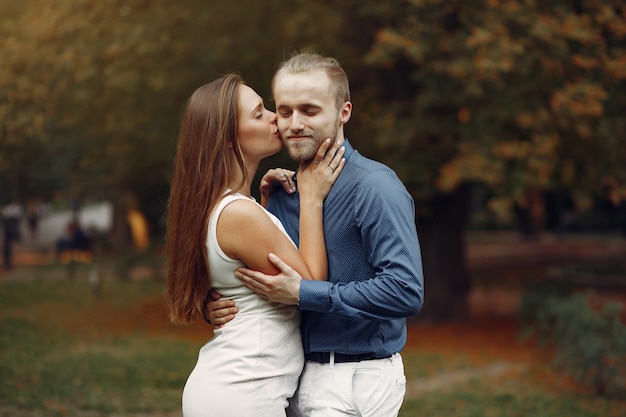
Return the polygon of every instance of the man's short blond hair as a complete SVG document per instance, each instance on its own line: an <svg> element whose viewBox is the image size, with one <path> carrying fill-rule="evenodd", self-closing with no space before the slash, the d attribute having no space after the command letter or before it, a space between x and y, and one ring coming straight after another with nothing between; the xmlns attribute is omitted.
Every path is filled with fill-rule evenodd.
<svg viewBox="0 0 626 417"><path fill-rule="evenodd" d="M301 73L319 69L325 71L331 81L335 98L337 109L340 109L344 103L350 101L350 94L348 77L339 63L336 59L309 52L302 52L293 55L287 60L282 63L274 75L272 82L272 90L274 89L276 80L279 74L284 73Z"/></svg>

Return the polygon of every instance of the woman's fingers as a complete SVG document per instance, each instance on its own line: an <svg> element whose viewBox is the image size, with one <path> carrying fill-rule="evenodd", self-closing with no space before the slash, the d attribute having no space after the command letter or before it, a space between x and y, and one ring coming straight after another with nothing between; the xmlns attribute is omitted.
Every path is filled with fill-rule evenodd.
<svg viewBox="0 0 626 417"><path fill-rule="evenodd" d="M342 159L345 152L345 147L341 146L341 142L337 141L332 142L328 137L320 146L312 162L318 165L322 168L329 167L334 171L336 170L340 163Z"/></svg>
<svg viewBox="0 0 626 417"><path fill-rule="evenodd" d="M286 192L291 193L295 192L296 186L293 180L294 171L281 168L269 169L261 180L259 189L261 194L268 197L271 193L275 185L280 184L284 188Z"/></svg>
<svg viewBox="0 0 626 417"><path fill-rule="evenodd" d="M341 157L336 163L336 167L334 164L336 162L332 162L330 167L333 170L331 175L331 179L334 181L339 176L345 165L345 158Z"/></svg>
<svg viewBox="0 0 626 417"><path fill-rule="evenodd" d="M320 164L325 158L328 152L327 151L330 145L331 141L328 137L320 146L312 162L316 164Z"/></svg>
<svg viewBox="0 0 626 417"><path fill-rule="evenodd" d="M284 168L281 172L280 177L280 181L282 185L286 192L291 193L295 192L296 188L295 184L293 180L294 171L286 170Z"/></svg>

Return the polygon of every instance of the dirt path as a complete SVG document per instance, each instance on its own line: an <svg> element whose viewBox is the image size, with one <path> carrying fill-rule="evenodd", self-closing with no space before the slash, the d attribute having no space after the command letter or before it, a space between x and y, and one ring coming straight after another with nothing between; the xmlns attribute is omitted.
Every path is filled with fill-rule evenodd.
<svg viewBox="0 0 626 417"><path fill-rule="evenodd" d="M426 378L415 379L407 381L407 391L406 395L409 397L417 397L435 391L452 390L457 385L471 380L488 378L490 379L513 373L519 373L528 367L525 364L498 361L481 367L476 368L442 372Z"/></svg>

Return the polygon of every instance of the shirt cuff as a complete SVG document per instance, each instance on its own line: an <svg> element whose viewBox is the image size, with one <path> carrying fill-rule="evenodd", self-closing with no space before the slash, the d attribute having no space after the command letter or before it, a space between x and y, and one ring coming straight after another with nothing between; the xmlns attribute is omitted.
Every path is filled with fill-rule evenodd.
<svg viewBox="0 0 626 417"><path fill-rule="evenodd" d="M308 280L302 280L300 286L299 309L303 310L321 312L326 312L330 311L330 292L333 285L332 283L326 281Z"/></svg>

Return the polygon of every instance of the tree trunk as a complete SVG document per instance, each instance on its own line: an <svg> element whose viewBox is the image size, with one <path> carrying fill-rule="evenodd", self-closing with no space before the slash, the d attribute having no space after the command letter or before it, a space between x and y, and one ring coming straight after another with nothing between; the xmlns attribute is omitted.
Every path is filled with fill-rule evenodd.
<svg viewBox="0 0 626 417"><path fill-rule="evenodd" d="M127 215L132 197L129 192L121 193L117 198L113 200L113 223L110 235L111 244L116 261L115 263L116 275L120 280L125 281L130 280L130 273L134 262L135 254L132 245L132 236L130 227L128 222Z"/></svg>
<svg viewBox="0 0 626 417"><path fill-rule="evenodd" d="M524 239L530 241L535 241L540 239L545 227L545 197L542 189L534 187L529 187L524 194L516 202L514 207L519 229Z"/></svg>
<svg viewBox="0 0 626 417"><path fill-rule="evenodd" d="M113 223L110 236L115 252L127 252L132 246L132 237L127 218L128 207L124 202L114 201L113 204Z"/></svg>
<svg viewBox="0 0 626 417"><path fill-rule="evenodd" d="M464 235L469 209L469 185L458 187L452 194L434 197L430 203L428 216L418 217L417 224L423 260L425 287L425 299L423 308L418 319L433 322L467 319L469 314L467 298L471 285L467 267Z"/></svg>

